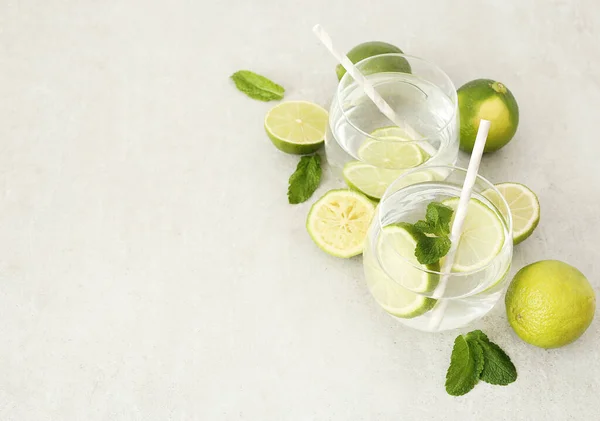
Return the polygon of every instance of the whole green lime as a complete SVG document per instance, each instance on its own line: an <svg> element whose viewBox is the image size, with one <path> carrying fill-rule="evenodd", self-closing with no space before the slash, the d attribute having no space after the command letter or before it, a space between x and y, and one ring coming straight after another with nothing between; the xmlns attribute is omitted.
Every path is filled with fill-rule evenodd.
<svg viewBox="0 0 600 421"><path fill-rule="evenodd" d="M460 149L467 152L472 152L479 125L479 120L484 119L489 120L491 124L484 152L496 151L509 143L516 133L519 121L519 110L517 102L509 89L502 83L488 79L478 79L467 83L457 90L460 119Z"/></svg>
<svg viewBox="0 0 600 421"><path fill-rule="evenodd" d="M543 348L557 348L568 344L574 341L584 333L591 323L594 316L596 304L594 291L585 276L574 267L558 260L546 260L534 263L524 267L516 275L508 288L505 300L507 317L511 326L521 339L530 344Z"/></svg>
<svg viewBox="0 0 600 421"><path fill-rule="evenodd" d="M394 45L388 43L376 41L371 41L360 44L351 49L347 54L348 57L354 64L366 58L384 54L397 53L403 54L402 50ZM361 69L362 74L370 74L382 72L398 72L411 73L411 66L405 58L396 56L387 56L371 62ZM339 81L347 71L339 63L336 67L336 73Z"/></svg>

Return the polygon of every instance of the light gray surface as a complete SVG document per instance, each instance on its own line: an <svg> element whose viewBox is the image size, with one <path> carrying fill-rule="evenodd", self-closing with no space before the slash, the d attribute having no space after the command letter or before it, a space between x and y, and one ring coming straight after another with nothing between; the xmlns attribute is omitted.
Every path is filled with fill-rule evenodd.
<svg viewBox="0 0 600 421"><path fill-rule="evenodd" d="M236 91L227 76L246 67L267 75L287 87L287 99L306 99L326 106L335 86L334 62L312 35L310 27L320 21L344 50L365 40L382 39L439 64L458 85L479 77L498 78L512 90L521 106L521 123L515 140L502 151L484 158L482 173L495 182L510 180L525 182L539 194L543 221L531 239L515 249L514 270L539 259L558 258L577 266L599 291L598 247L600 195L598 123L600 106L600 7L596 1L380 1L370 4L356 0L158 1L1 0L0 15L0 421L87 420L588 420L599 419L600 365L598 346L600 327L597 319L579 341L563 349L546 351L523 344L510 330L501 305L476 325L509 352L519 371L518 382L505 388L481 384L465 397L452 398L442 388L455 333L425 334L403 328L375 305L363 282L360 259L339 260L319 252L307 235L303 224L312 201L296 206L286 204L287 179L298 159L275 150L263 132L262 119L272 105L253 101ZM316 194L339 185L328 177Z"/></svg>

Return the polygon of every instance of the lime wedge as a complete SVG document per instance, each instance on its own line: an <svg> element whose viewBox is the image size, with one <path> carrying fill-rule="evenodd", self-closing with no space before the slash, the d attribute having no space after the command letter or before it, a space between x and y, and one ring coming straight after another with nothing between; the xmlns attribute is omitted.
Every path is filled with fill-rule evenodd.
<svg viewBox="0 0 600 421"><path fill-rule="evenodd" d="M457 272L465 272L474 271L485 266L493 260L499 253L504 245L505 237L505 232L503 223L495 212L480 201L476 199L471 199L467 211L467 215L463 227L463 232L460 238L459 243L454 256L452 271ZM456 210L459 200L458 198L452 198L443 201L444 204Z"/></svg>
<svg viewBox="0 0 600 421"><path fill-rule="evenodd" d="M341 189L330 191L313 204L309 212L306 225L309 234L318 247L333 256L345 258L353 257L362 253L364 241L375 209L373 202L360 193L349 190Z"/></svg>
<svg viewBox="0 0 600 421"><path fill-rule="evenodd" d="M377 246L377 252L382 266L385 271L393 276L398 283L407 289L419 293L431 291L436 287L439 280L439 275L435 273L431 273L428 271L438 272L440 268L439 263L425 265L418 262L415 256L418 235L411 224L403 223L393 224L383 228L380 234Z"/></svg>
<svg viewBox="0 0 600 421"><path fill-rule="evenodd" d="M540 205L536 194L523 184L506 182L494 185L505 199L509 206L513 221L513 242L515 245L522 242L531 235L539 223L540 217ZM496 192L490 189L482 194L491 201L500 211L506 217L504 213L506 210Z"/></svg>
<svg viewBox="0 0 600 421"><path fill-rule="evenodd" d="M264 124L266 132L273 143L277 148L287 153L296 154L307 154L312 153L319 149L324 143L324 138L328 121L328 112L321 107L315 104L304 101L288 101L280 104L272 108L266 115Z"/></svg>
<svg viewBox="0 0 600 421"><path fill-rule="evenodd" d="M397 178L402 174L402 170L396 170L380 168L358 161L350 161L344 167L343 172L344 180L350 188L361 192L374 200L380 200L388 186Z"/></svg>

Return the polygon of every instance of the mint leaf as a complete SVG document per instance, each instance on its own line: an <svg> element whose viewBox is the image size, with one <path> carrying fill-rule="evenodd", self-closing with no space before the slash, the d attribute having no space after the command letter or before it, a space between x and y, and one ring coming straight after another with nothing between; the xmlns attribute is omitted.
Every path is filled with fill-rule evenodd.
<svg viewBox="0 0 600 421"><path fill-rule="evenodd" d="M430 223L427 222L422 220L418 220L414 225L415 229L419 231L424 234L428 233L433 234L432 230L434 229L428 224Z"/></svg>
<svg viewBox="0 0 600 421"><path fill-rule="evenodd" d="M487 342L489 342L487 335L480 330L475 330L470 332L465 336L467 336L467 340L481 340Z"/></svg>
<svg viewBox="0 0 600 421"><path fill-rule="evenodd" d="M480 346L476 342L468 343L464 335L459 335L455 340L451 356L450 365L447 372L445 386L447 393L453 396L461 396L471 391L478 381L483 365L483 352Z"/></svg>
<svg viewBox="0 0 600 421"><path fill-rule="evenodd" d="M483 349L481 345L478 341L469 341L467 338L467 341L469 348L473 355L475 362L475 370L479 379L481 378L481 374L484 368L485 362L485 358Z"/></svg>
<svg viewBox="0 0 600 421"><path fill-rule="evenodd" d="M241 70L234 73L231 77L238 89L243 92L251 98L263 101L279 100L283 98L285 91L283 87L273 82L265 77L248 70Z"/></svg>
<svg viewBox="0 0 600 421"><path fill-rule="evenodd" d="M485 361L482 373L481 371L480 379L490 384L499 385L507 385L517 380L517 370L507 354L496 344L492 342L478 341L482 347Z"/></svg>
<svg viewBox="0 0 600 421"><path fill-rule="evenodd" d="M453 209L438 202L432 202L428 204L426 212L426 221L420 220L415 224L416 228L425 233L432 234L441 237L448 236L450 233L450 224L453 213Z"/></svg>
<svg viewBox="0 0 600 421"><path fill-rule="evenodd" d="M426 217L428 221L439 221L440 224L448 226L451 220L454 210L450 207L439 202L432 202L428 204L426 213Z"/></svg>
<svg viewBox="0 0 600 421"><path fill-rule="evenodd" d="M517 371L509 356L496 344L490 341L486 335L480 329L467 334L467 341L471 342L474 341L478 342L483 351L484 359L484 364L483 369L480 375L480 379L490 384L499 385L507 385L517 380Z"/></svg>
<svg viewBox="0 0 600 421"><path fill-rule="evenodd" d="M302 156L295 171L289 178L288 195L289 204L296 204L304 202L309 199L319 185L322 172L320 164L321 160L320 155L314 155L310 156Z"/></svg>
<svg viewBox="0 0 600 421"><path fill-rule="evenodd" d="M420 264L431 264L437 262L449 252L451 246L451 242L448 237L450 233L450 224L453 213L453 209L438 202L432 202L428 204L426 214L426 220L419 220L413 225L414 229L424 234L417 242L415 250L415 255Z"/></svg>
<svg viewBox="0 0 600 421"><path fill-rule="evenodd" d="M433 237L423 236L418 241L415 250L415 255L420 264L432 264L438 262L441 258L447 254L451 246L451 241L446 237Z"/></svg>

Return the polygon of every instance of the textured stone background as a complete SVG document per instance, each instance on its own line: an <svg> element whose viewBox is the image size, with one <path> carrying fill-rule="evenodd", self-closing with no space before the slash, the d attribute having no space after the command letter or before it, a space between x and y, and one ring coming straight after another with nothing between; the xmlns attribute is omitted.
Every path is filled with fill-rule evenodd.
<svg viewBox="0 0 600 421"><path fill-rule="evenodd" d="M545 351L524 344L510 331L501 305L473 327L482 328L511 355L520 373L517 383L504 388L482 384L462 399L447 396L442 385L455 334L425 334L402 327L376 306L363 283L360 259L342 261L319 252L305 232L304 220L312 201L295 207L286 204L287 179L298 159L273 149L262 128L262 118L271 105L252 101L236 91L227 76L244 67L268 75L288 89L287 99L307 99L327 106L336 83L333 61L309 30L320 21L344 50L365 40L382 39L439 64L458 85L481 76L505 81L520 103L522 124L511 145L483 160L482 173L493 181L523 181L539 193L543 219L534 236L515 250L513 271L535 260L557 258L577 266L589 277L597 292L600 286L598 133L600 102L600 7L595 0L564 1L534 0L491 1L225 0L0 0L0 421L100 420L275 420L600 420L599 325L596 320L583 338L564 349ZM329 176L316 194L339 185Z"/></svg>

